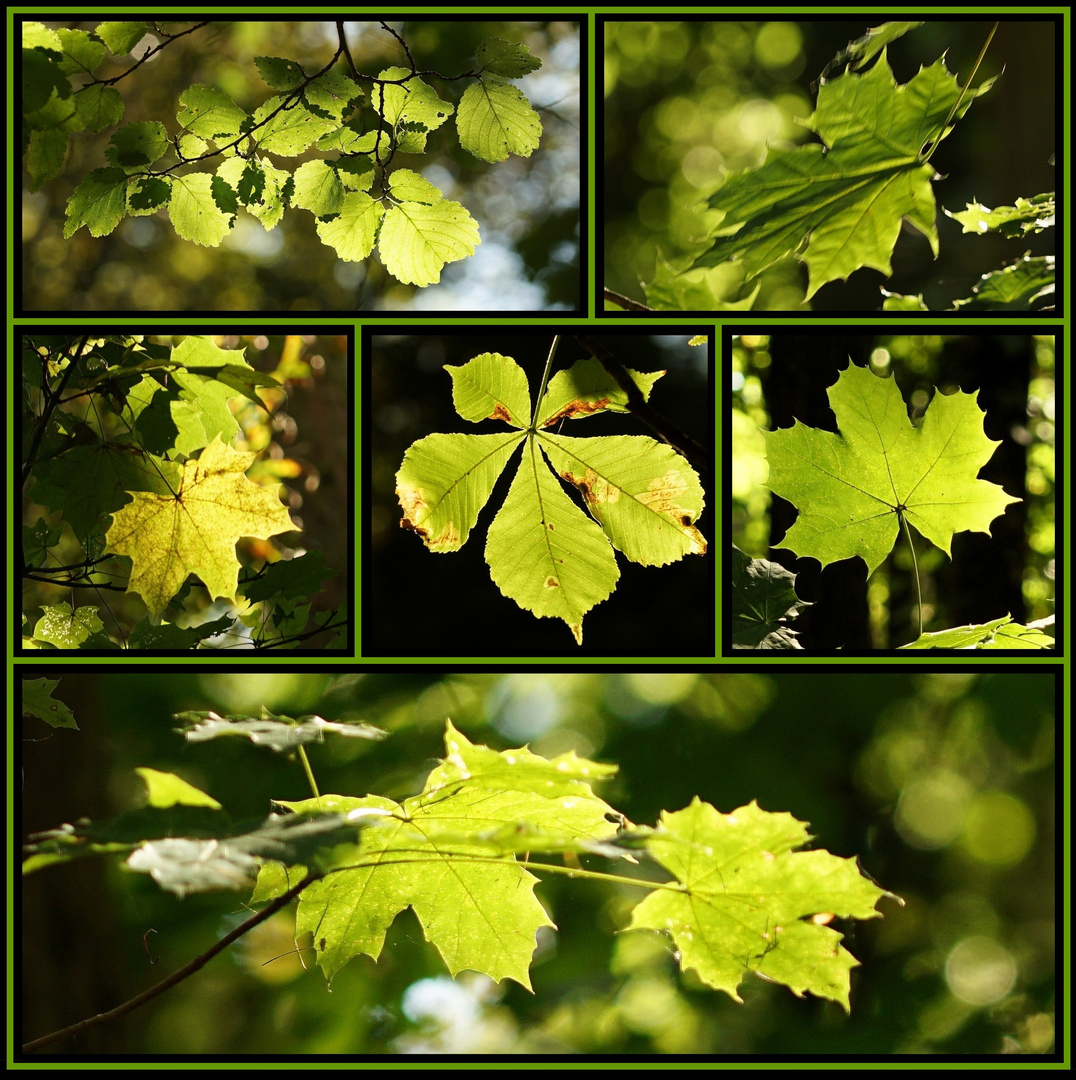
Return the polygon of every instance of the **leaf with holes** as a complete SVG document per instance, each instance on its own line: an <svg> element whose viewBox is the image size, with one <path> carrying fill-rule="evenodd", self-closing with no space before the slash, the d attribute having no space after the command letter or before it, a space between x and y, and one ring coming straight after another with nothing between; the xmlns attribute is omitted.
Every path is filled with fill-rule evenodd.
<svg viewBox="0 0 1076 1080"><path fill-rule="evenodd" d="M158 615L181 587L189 573L198 574L211 596L235 599L239 565L235 552L236 541L243 536L265 539L296 528L276 494L248 480L244 474L257 456L231 450L216 436L197 459L184 463L174 495L138 491L130 492L132 502L115 513L106 537L108 552L131 557L133 565L128 591L140 594L152 615Z"/></svg>
<svg viewBox="0 0 1076 1080"><path fill-rule="evenodd" d="M836 434L811 428L797 421L792 428L765 433L770 472L768 487L797 506L800 514L779 545L823 564L860 556L871 574L891 552L898 535L898 510L919 533L949 555L952 536L958 531L990 532L990 523L1017 499L1006 494L999 486L976 477L999 444L985 437L984 414L976 404L977 393L936 393L919 425L912 424L896 381L851 364L827 393L840 430Z"/></svg>
<svg viewBox="0 0 1076 1080"><path fill-rule="evenodd" d="M644 436L568 437L551 430L563 420L627 409L627 394L597 360L581 360L551 379L530 427L530 397L526 374L512 358L486 352L459 367L448 366L457 413L473 423L489 418L506 422L512 430L499 435L433 434L409 447L397 476L397 493L404 515L402 526L416 532L431 551L448 552L461 548L515 448L522 445L523 457L503 506L490 527L485 551L491 577L504 594L537 616L563 619L580 645L583 615L611 594L619 576L613 546L641 565L660 566L706 550L706 542L694 524L703 510L703 491L696 473L672 447ZM662 373L628 372L645 400ZM590 515L583 514L545 463L580 491Z"/></svg>

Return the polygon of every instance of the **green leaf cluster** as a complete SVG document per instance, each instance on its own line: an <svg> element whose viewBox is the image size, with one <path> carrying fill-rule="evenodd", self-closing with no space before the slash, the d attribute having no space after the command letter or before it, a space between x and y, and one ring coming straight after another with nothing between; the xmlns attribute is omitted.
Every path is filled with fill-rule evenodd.
<svg viewBox="0 0 1076 1080"><path fill-rule="evenodd" d="M407 451L396 477L396 493L403 513L402 526L416 533L432 552L455 552L465 543L496 482L518 446L523 455L503 506L490 525L485 551L492 578L503 594L539 618L561 618L581 645L583 615L613 592L619 574L613 548L641 565L660 566L706 550L706 542L694 524L703 510L703 491L695 470L669 445L644 436L569 437L555 433L560 422L628 408L628 395L597 359L581 360L554 375L532 414L527 376L513 358L485 352L459 367L445 366L452 379L454 407L463 419L476 423L488 418L506 423L512 430L500 435L434 434L417 441ZM662 372L627 371L645 401ZM577 488L585 501L586 514L568 496L558 477Z"/></svg>
<svg viewBox="0 0 1076 1080"><path fill-rule="evenodd" d="M439 282L444 264L472 256L480 240L478 225L464 207L396 158L426 153L428 138L455 113L459 145L483 162L502 162L511 154L528 158L539 145L542 123L522 92L511 83L542 66L524 45L487 37L475 51L480 66L457 106L445 101L414 67L388 67L372 77L369 91L342 70L342 47L322 70L308 73L292 59L262 56L253 59L259 75L275 93L249 114L220 86L196 83L181 93L174 122L138 121L117 128L105 153L106 164L83 177L68 201L65 238L85 227L94 238L110 234L124 218L166 211L178 236L206 248L218 246L228 237L242 209L271 231L290 207L312 212L320 239L346 261L365 261L376 248L388 272L402 282L422 287ZM24 28L24 82L26 151L32 191L62 172L68 133L86 128L95 132L119 122L124 112L119 92L92 74L108 55L107 41L122 51L145 24L105 23L96 32L47 30L41 23ZM276 159L301 157L313 150L330 156L305 161L290 171ZM87 75L91 81L75 89L67 78L71 74Z"/></svg>

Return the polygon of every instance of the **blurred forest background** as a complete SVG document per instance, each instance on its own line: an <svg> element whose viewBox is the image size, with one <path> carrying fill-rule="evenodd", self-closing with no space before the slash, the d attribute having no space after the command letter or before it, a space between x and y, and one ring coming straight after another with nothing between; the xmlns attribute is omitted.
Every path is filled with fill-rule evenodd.
<svg viewBox="0 0 1076 1080"><path fill-rule="evenodd" d="M136 766L173 771L222 801L235 820L263 816L275 800L309 796L301 765L236 738L189 745L172 731L177 710L272 711L370 721L391 733L384 741L336 740L308 748L321 792L403 798L418 791L442 750L446 716L473 741L504 749L525 743L546 757L570 750L621 767L599 793L636 823L647 824L699 797L725 812L751 801L809 822L818 847L859 860L863 870L906 902L880 901L881 919L835 925L862 966L852 972L851 1012L748 975L741 1005L681 973L663 934L623 931L640 889L551 876L536 889L560 931L540 934L532 974L535 993L466 973L453 983L410 911L396 918L379 961L355 960L339 973L329 994L319 972L305 970L293 950L294 911L285 909L188 980L133 1013L56 1046L61 1055L333 1054L856 1055L1031 1055L1053 1049L1055 889L1054 701L1059 687L1051 673L715 674L292 674L162 671L96 672L85 667L62 675L55 696L73 709L81 730L56 730L29 719L22 730L22 835L86 817L101 820L140 804ZM109 856L47 867L23 880L16 939L22 1036L30 1039L119 1004L194 957L249 914L243 894L194 894L180 901Z"/></svg>
<svg viewBox="0 0 1076 1080"><path fill-rule="evenodd" d="M813 114L816 98L811 85L839 52L884 18L867 21L612 21L605 24L604 149L605 241L604 285L642 301L641 281L652 282L657 255L671 262L700 254L715 215L703 203L720 185L722 173L760 165L768 145L785 146L815 141L815 136L795 121ZM943 308L970 294L981 274L1025 254L1054 254L1053 230L1019 241L965 234L939 207L958 212L977 199L990 208L1054 190L1055 114L1055 25L1054 21L1002 21L974 80L1000 76L991 90L974 103L930 161L943 179L934 184L941 255L936 261L925 238L906 227L896 245L891 279L869 268L856 271L848 281L826 284L807 306L815 310L881 310L880 285L890 292L923 295L929 308ZM899 85L945 54L946 66L964 86L993 22L937 20L926 23L888 45L888 60ZM802 310L807 280L805 265L788 258L764 273L755 310ZM734 263L711 271L728 301L750 292Z"/></svg>
<svg viewBox="0 0 1076 1080"><path fill-rule="evenodd" d="M751 556L777 561L797 574L795 589L801 599L816 602L793 621L805 650L821 652L894 648L918 638L917 603L911 556L903 533L890 556L868 580L861 558L832 563L821 571L815 559L800 559L779 544L798 514L793 506L764 487L768 474L762 430L792 427L794 420L831 431L837 430L826 392L850 362L895 378L914 421L921 418L935 392L977 393L987 437L1001 443L979 475L1021 499L992 523L990 533L966 532L954 534L951 560L913 530L924 602L924 631L984 623L1008 614L1022 624L1054 614L1055 580L1055 356L1053 336L984 332L962 335L938 335L816 332L802 331L732 337L732 542Z"/></svg>
<svg viewBox="0 0 1076 1080"><path fill-rule="evenodd" d="M492 36L527 44L543 67L519 83L544 124L541 146L532 156L489 166L460 148L452 121L430 138L429 153L408 162L455 201L462 202L479 224L482 240L474 257L445 266L440 284L423 289L401 283L386 273L375 255L361 263L344 262L318 238L311 213L291 208L272 232L244 211L220 247L205 248L177 237L165 212L127 219L110 235L94 239L85 228L64 240L65 203L86 173L102 166L112 129L95 136L73 135L64 174L31 194L22 175L22 304L25 311L407 311L576 309L579 305L579 42L577 22L491 22L470 17L456 22L394 21L390 24L406 41L419 68L454 75L474 69L473 50L482 38ZM273 94L253 64L254 56L281 56L301 63L308 72L324 65L336 50L337 34L333 22L260 22L215 22L168 45L142 69L116 84L126 103L124 121L159 120L174 136L179 95L194 83L219 86L250 113ZM408 62L398 41L374 22L346 23L350 51L360 72L368 74ZM455 106L470 80L446 82L430 77L431 85ZM128 56L98 69L98 78L117 76L134 62ZM318 154L312 151L298 158L276 159L290 170ZM92 30L98 20L75 24L46 23Z"/></svg>
<svg viewBox="0 0 1076 1080"><path fill-rule="evenodd" d="M501 594L491 578L483 553L489 524L502 505L521 458L518 449L510 459L466 544L454 554L430 553L415 534L399 528L402 515L395 492L395 475L410 444L434 432L466 431L481 434L506 429L492 419L476 425L461 419L453 407L451 380L443 365L460 365L483 352L497 352L515 359L527 374L532 398L538 391L554 332L509 327L488 332L482 328L422 335L373 333L363 344L369 424L362 433L369 496L361 500L370 517L363 527L362 655L424 657L471 656L659 656L714 656L715 608L712 551L661 567L646 567L617 555L621 575L613 594L584 617L581 649L562 620L538 619ZM655 386L649 403L677 427L713 451L715 429L708 349L688 344L689 332L674 334L623 333L594 335L623 365L641 371L668 370ZM585 437L621 434L654 435L631 415L604 414L564 423L563 435ZM570 335L561 337L552 373L590 355ZM713 476L701 476L707 506L696 525L713 545ZM582 507L577 491L568 492Z"/></svg>
<svg viewBox="0 0 1076 1080"><path fill-rule="evenodd" d="M261 396L272 412L237 394L228 402L242 431L234 449L260 454L247 475L257 483L277 486L299 531L269 540L242 538L236 550L242 564L258 566L307 551L323 551L326 566L337 572L312 599L312 614L349 606L352 596L351 523L346 513L353 485L350 389L352 384L348 337L333 335L217 335L212 339L221 349L243 350L245 359L255 370L274 376L283 384L283 391L264 389ZM146 616L146 607L138 595L81 587L73 589L26 578L22 582L23 633L31 633L44 605L66 602L74 609L85 604L98 608L105 632L120 648L126 644L134 625ZM183 612L171 621L181 626L197 626L225 615L237 616L237 607L227 600L212 600L203 586L194 586L180 606ZM73 396L65 408L111 435L127 433L130 427L116 414L95 409L89 396ZM87 558L80 542L66 523L57 545L49 549L48 566L75 566ZM61 516L34 502L32 484L22 496L24 527L42 520L54 525ZM250 629L237 622L233 631L208 641L206 648L250 648ZM147 335L148 342L177 346L187 335ZM300 651L323 646L336 632L330 631L299 644ZM43 648L25 637L23 647Z"/></svg>

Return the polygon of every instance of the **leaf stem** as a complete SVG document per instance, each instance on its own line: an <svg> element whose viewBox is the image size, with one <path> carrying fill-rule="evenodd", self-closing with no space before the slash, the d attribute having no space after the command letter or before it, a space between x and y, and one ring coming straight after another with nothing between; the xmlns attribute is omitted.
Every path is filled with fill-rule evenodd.
<svg viewBox="0 0 1076 1080"><path fill-rule="evenodd" d="M919 637L923 635L923 609L921 587L917 564L917 560L909 525L903 511L898 509L897 513L906 535L911 553L914 573L917 590Z"/></svg>
<svg viewBox="0 0 1076 1080"><path fill-rule="evenodd" d="M929 149L921 158L924 164L929 161L935 150L945 136L946 130L956 114L967 92L971 85L988 48L1000 23L995 22L981 50L970 75L957 100L954 104L940 130Z"/></svg>
<svg viewBox="0 0 1076 1080"><path fill-rule="evenodd" d="M321 810L320 794L304 746L300 744L297 748L298 754L303 766L307 779L318 805L318 809Z"/></svg>
<svg viewBox="0 0 1076 1080"><path fill-rule="evenodd" d="M548 381L551 368L560 340L560 335L555 335L548 355L539 390L535 398L530 426L528 430L531 434L535 432L538 412Z"/></svg>

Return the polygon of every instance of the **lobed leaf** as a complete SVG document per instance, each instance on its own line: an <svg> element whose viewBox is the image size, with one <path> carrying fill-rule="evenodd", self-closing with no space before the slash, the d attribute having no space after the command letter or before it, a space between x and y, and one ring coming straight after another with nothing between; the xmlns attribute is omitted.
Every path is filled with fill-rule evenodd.
<svg viewBox="0 0 1076 1080"><path fill-rule="evenodd" d="M919 426L912 425L895 379L876 376L867 368L850 364L827 393L839 427L838 434L813 429L797 422L792 428L764 433L770 467L769 487L798 506L800 514L779 546L816 559L823 565L860 555L870 575L891 551L898 534L897 507L923 536L949 555L953 533L966 530L990 533L990 523L1011 503L1021 501L976 476L999 444L985 437L982 412L976 405L977 394L935 394Z"/></svg>
<svg viewBox="0 0 1076 1080"><path fill-rule="evenodd" d="M825 924L835 916L865 919L879 916L875 904L884 896L894 897L862 875L854 858L840 858L822 850L793 851L810 840L805 824L786 813L768 813L753 802L726 815L696 798L683 811L662 813L660 827L645 841L645 849L681 883L682 890L655 890L634 909L630 929L654 929L670 934L679 952L682 969L694 969L703 982L742 1003L737 989L749 971L788 986L798 997L806 992L838 1002L849 1012L849 972L858 962L840 944L843 936Z"/></svg>
<svg viewBox="0 0 1076 1080"><path fill-rule="evenodd" d="M799 599L794 590L795 575L776 562L752 558L733 545L732 556L732 648L769 650L802 649L797 639L797 632L788 625L809 603Z"/></svg>
<svg viewBox="0 0 1076 1080"><path fill-rule="evenodd" d="M53 727L79 729L73 714L66 704L53 698L52 694L60 680L41 679L23 679L21 687L22 691L22 700L21 709L23 717L30 716L44 721Z"/></svg>

